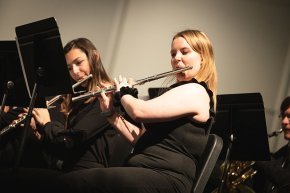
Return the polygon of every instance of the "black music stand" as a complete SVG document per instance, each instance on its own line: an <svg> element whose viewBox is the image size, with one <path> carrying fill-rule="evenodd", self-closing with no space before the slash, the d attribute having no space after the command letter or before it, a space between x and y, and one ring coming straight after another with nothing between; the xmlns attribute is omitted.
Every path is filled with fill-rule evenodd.
<svg viewBox="0 0 290 193"><path fill-rule="evenodd" d="M25 82L27 86L29 95L31 99L27 116L27 120L25 123L25 130L22 142L20 148L18 158L16 162L16 168L18 165L22 155L22 151L25 143L28 127L29 127L33 108L35 104L35 100L36 96L54 96L62 94L71 94L73 93L71 81L64 55L59 30L55 18L51 17L46 19L41 20L31 23L16 27L15 29L16 33L16 41L20 57L21 64L24 76Z"/></svg>
<svg viewBox="0 0 290 193"><path fill-rule="evenodd" d="M230 160L255 161L270 160L270 155L267 131L264 109L263 101L262 97L260 93L244 93L242 94L237 94L217 95L217 109L215 121L212 128L211 133L215 133L222 137L224 141L224 146L220 158L225 159L226 155L226 151L229 147L231 141L232 144L231 151L229 158Z"/></svg>
<svg viewBox="0 0 290 193"><path fill-rule="evenodd" d="M211 130L211 133L217 134L223 138L224 145L219 159L224 160L226 166L229 160L252 161L270 160L270 154L264 108L262 97L260 93L242 93L244 94L239 94L217 95L217 109L215 121ZM222 182L218 192L221 192L226 176L227 172L225 168L223 172Z"/></svg>
<svg viewBox="0 0 290 193"><path fill-rule="evenodd" d="M25 84L24 77L22 71L18 53L16 43L16 41L10 40L0 41L0 96L2 101L1 108L5 106L5 105L10 106L24 107L28 107L30 102L30 98ZM45 99L41 97L37 97L35 104L35 107L42 108L46 108L46 103Z"/></svg>

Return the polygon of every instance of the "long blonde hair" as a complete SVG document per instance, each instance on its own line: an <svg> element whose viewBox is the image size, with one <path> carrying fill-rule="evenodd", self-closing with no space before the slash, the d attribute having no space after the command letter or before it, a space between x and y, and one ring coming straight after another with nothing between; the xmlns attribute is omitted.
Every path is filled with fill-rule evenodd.
<svg viewBox="0 0 290 193"><path fill-rule="evenodd" d="M207 36L206 35L206 34L198 30L185 30L180 32L178 32L175 36L174 34L173 40L179 37L181 37L185 39L190 46L195 52L199 53L202 59L201 67L200 69L194 78L199 81L203 81L207 84L208 88L213 92L214 103L216 107L217 84L217 74L214 56L213 48L211 42Z"/></svg>

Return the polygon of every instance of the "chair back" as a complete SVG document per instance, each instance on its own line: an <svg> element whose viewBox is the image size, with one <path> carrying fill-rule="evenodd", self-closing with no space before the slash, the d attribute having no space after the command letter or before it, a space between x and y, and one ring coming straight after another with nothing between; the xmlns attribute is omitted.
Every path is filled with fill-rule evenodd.
<svg viewBox="0 0 290 193"><path fill-rule="evenodd" d="M197 173L193 187L193 189L192 193L201 193L203 192L205 187L214 168L218 159L219 155L222 149L223 143L223 142L222 138L215 134L209 134L209 136L207 144L203 153L201 157L200 167L197 168Z"/></svg>

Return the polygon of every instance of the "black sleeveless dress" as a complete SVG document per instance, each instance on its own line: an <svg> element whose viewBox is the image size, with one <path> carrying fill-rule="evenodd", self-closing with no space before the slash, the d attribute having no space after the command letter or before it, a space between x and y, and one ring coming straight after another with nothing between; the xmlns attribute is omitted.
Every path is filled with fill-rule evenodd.
<svg viewBox="0 0 290 193"><path fill-rule="evenodd" d="M127 166L144 167L160 171L166 174L175 176L177 178L181 174L187 177L189 181L193 181L195 176L195 168L206 145L209 131L207 131L209 122L203 123L194 122L186 117L183 117L172 121L150 124L145 124L146 131L137 143L134 149L134 152L128 161ZM212 93L204 83L199 83L205 87L211 99L211 105L210 114L214 116L213 109ZM180 82L171 86L171 88L184 84L193 82L198 83L194 78L190 82Z"/></svg>

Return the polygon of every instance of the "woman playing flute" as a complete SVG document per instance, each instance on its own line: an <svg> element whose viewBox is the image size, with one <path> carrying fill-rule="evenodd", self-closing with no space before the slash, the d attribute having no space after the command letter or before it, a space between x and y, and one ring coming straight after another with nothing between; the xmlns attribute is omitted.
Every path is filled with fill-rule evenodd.
<svg viewBox="0 0 290 193"><path fill-rule="evenodd" d="M216 69L212 45L206 34L198 30L187 30L177 33L172 40L170 53L171 55L171 65L173 69L182 68L186 66L192 66L192 69L175 75L177 82L170 87L169 91L153 99L145 101L137 98L137 92L135 88L131 87L134 83L131 79L127 80L124 76L115 81L117 89L116 95L102 93L100 99L101 109L106 115L108 120L116 130L122 134L129 141L134 145L134 151L128 158L123 167L119 167L102 169L89 169L62 175L57 179L58 186L58 190L65 192L125 193L190 193L196 176L196 168L199 163L201 155L207 142L210 127L209 124L214 116L214 107L216 95L217 81ZM114 103L119 103L132 120L139 122L142 127L131 123L115 110Z"/></svg>

